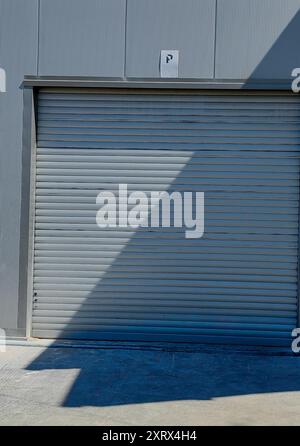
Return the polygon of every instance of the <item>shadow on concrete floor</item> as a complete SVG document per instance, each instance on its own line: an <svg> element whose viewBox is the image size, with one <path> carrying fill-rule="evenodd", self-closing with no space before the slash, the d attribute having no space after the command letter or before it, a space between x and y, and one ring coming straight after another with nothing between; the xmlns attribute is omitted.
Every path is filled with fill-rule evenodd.
<svg viewBox="0 0 300 446"><path fill-rule="evenodd" d="M270 356L224 352L218 353L217 348L215 353L168 352L164 351L83 349L71 348L48 348L34 361L28 366L27 370L63 369L80 369L80 373L62 404L63 407L102 406L186 400L208 400L219 397L277 392L300 391L300 357Z"/></svg>

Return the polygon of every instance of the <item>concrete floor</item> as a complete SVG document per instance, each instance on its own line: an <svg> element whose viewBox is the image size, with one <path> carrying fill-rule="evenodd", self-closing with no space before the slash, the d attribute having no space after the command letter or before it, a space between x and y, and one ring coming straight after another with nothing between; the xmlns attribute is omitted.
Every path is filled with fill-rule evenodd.
<svg viewBox="0 0 300 446"><path fill-rule="evenodd" d="M240 353L234 350L218 351L217 347L207 352L177 352L125 349L47 348L43 347L8 346L6 353L0 353L0 425L103 425L107 426L122 425L257 425L300 425L300 357L284 356L266 356L249 353Z"/></svg>

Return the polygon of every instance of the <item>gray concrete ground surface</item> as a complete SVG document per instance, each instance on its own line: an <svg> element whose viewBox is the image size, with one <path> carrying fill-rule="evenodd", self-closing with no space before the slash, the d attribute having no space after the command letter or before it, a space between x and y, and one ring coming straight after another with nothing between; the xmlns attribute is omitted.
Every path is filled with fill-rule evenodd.
<svg viewBox="0 0 300 446"><path fill-rule="evenodd" d="M188 352L139 349L111 348L102 349L23 346L8 346L6 353L0 353L0 425L102 425L106 426L173 425L300 425L300 357L243 353L233 350L218 351L217 347L209 351Z"/></svg>

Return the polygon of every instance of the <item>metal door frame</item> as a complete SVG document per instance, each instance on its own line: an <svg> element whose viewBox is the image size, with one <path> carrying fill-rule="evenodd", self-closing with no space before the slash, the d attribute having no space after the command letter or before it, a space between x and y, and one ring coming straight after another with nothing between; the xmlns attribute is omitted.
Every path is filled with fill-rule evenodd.
<svg viewBox="0 0 300 446"><path fill-rule="evenodd" d="M36 141L36 126L37 122L36 111L36 101L38 93L38 87L63 88L103 88L107 89L116 88L126 89L131 88L137 91L141 89L161 89L184 90L190 89L215 91L216 95L221 90L229 90L238 95L238 91L264 91L268 94L290 91L290 83L278 81L275 85L274 81L256 82L248 85L244 82L232 81L221 82L207 81L194 82L186 81L148 81L112 81L89 79L66 79L26 77L23 83L23 127L22 150L22 172L21 197L20 242L19 277L18 325L18 327L26 327L26 337L30 339L32 332L33 288L34 233L35 215ZM297 326L300 328L300 209L299 204L298 241L298 277ZM300 204L300 191L299 193L299 202Z"/></svg>

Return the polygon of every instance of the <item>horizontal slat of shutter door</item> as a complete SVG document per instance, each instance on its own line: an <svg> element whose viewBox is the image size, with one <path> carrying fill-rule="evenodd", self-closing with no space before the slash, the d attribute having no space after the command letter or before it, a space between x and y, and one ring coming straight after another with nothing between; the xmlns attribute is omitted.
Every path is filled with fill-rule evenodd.
<svg viewBox="0 0 300 446"><path fill-rule="evenodd" d="M290 342L292 329L297 325L297 294L300 107L298 97L286 94L215 93L136 91L51 90L43 89L38 97L38 135L36 167L36 193L35 214L33 336L68 338L171 341L178 342L209 342L283 345ZM96 224L96 197L100 190L117 191L119 183L127 183L129 191L199 191L205 193L205 235L199 239L185 239L184 228L99 229Z"/></svg>

